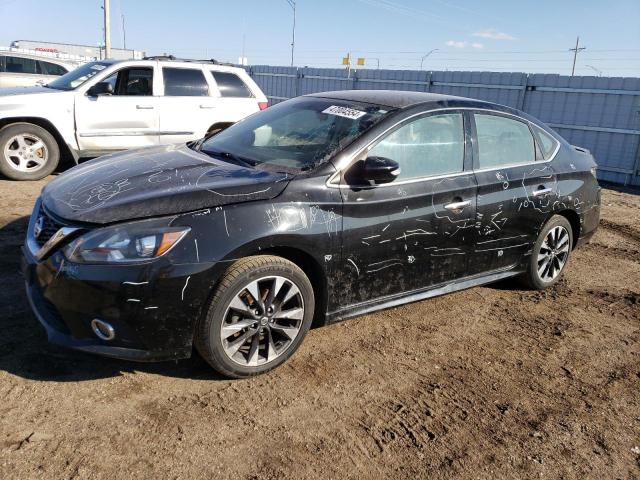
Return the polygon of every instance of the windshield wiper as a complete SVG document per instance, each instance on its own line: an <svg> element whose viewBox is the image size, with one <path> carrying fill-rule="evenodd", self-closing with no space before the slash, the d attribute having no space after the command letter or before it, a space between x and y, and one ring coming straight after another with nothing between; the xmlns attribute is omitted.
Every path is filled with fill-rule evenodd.
<svg viewBox="0 0 640 480"><path fill-rule="evenodd" d="M217 150L210 150L200 149L201 152L213 157L216 157L231 161L242 166L251 168L256 166L259 162L243 157L237 155L230 152Z"/></svg>

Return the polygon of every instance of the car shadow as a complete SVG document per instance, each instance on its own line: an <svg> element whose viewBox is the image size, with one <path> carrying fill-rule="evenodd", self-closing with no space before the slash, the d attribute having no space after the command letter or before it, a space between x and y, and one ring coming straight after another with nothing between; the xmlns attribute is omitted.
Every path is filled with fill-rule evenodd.
<svg viewBox="0 0 640 480"><path fill-rule="evenodd" d="M29 380L63 382L70 382L90 380L119 376L125 373L137 371L172 377L199 380L225 380L218 374L195 352L190 359L155 363L137 363L106 358L66 349L48 343L45 331L32 313L25 293L23 276L20 270L20 248L23 242L28 223L28 217L24 216L11 222L0 229L0 285L8 287L0 289L0 370Z"/></svg>

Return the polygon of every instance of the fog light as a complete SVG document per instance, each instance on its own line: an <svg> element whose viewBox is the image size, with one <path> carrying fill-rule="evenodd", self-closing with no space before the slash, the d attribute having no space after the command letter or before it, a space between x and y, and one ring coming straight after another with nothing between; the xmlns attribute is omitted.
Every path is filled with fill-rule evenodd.
<svg viewBox="0 0 640 480"><path fill-rule="evenodd" d="M102 340L109 341L115 339L115 330L110 324L99 319L93 319L91 322L91 327L95 335Z"/></svg>

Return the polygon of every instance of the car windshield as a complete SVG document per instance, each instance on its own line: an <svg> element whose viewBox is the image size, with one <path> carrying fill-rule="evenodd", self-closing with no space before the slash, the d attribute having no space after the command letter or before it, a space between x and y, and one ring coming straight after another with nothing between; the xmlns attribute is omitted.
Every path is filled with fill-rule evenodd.
<svg viewBox="0 0 640 480"><path fill-rule="evenodd" d="M90 62L75 69L47 84L46 87L62 90L72 90L80 86L100 72L112 64L108 62Z"/></svg>
<svg viewBox="0 0 640 480"><path fill-rule="evenodd" d="M386 106L325 98L302 97L273 106L234 125L203 142L199 148L202 152L215 157L245 165L269 167L296 171L309 169L325 161L391 112L391 108Z"/></svg>

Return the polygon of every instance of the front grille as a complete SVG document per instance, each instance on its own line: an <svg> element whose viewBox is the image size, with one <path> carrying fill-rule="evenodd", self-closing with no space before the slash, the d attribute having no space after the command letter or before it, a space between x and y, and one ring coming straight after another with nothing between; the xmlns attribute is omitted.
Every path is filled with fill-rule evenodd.
<svg viewBox="0 0 640 480"><path fill-rule="evenodd" d="M64 226L64 225L58 222L51 217L47 214L41 205L38 215L38 222L41 217L42 219L42 228L40 233L36 240L36 241L41 248L58 230Z"/></svg>

